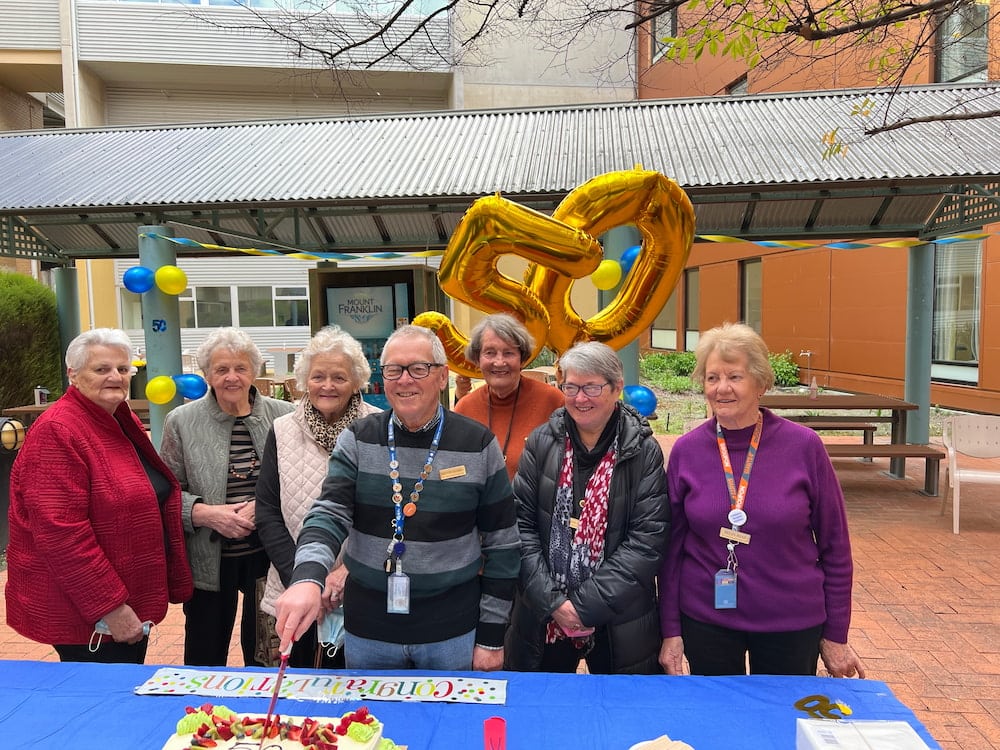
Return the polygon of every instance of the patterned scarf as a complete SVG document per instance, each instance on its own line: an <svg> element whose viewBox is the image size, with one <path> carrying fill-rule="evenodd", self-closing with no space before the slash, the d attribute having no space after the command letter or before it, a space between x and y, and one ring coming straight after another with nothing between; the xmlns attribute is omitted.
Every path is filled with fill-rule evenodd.
<svg viewBox="0 0 1000 750"><path fill-rule="evenodd" d="M585 497L576 534L571 533L570 520L572 516L574 451L570 436L566 438L564 459L556 491L549 543L549 569L563 594L576 590L590 576L603 559L607 522L607 514L611 480L617 457L618 436L616 435L610 447L595 469L586 485ZM553 620L547 624L546 643L552 643L565 636Z"/></svg>
<svg viewBox="0 0 1000 750"><path fill-rule="evenodd" d="M322 414L311 403L306 396L304 408L305 421L316 442L329 453L333 451L338 435L360 416L360 406L362 399L360 392L356 392L351 396L344 414L333 424L328 423Z"/></svg>

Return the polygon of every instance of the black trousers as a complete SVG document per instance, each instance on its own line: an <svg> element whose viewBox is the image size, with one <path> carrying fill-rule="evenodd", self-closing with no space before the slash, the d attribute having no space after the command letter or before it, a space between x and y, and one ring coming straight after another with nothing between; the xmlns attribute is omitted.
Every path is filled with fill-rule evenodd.
<svg viewBox="0 0 1000 750"><path fill-rule="evenodd" d="M681 613L681 625L685 652L692 674L706 676L742 675L747 673L746 661L749 653L749 673L754 674L795 675L816 676L822 625L798 631L761 633L733 630L697 621Z"/></svg>
<svg viewBox="0 0 1000 750"><path fill-rule="evenodd" d="M577 646L578 641L573 639L559 639L553 644L544 644L540 672L575 673L582 657L586 662L590 674L612 674L610 646L606 628L598 628L594 634L592 646L588 648L581 648Z"/></svg>
<svg viewBox="0 0 1000 750"><path fill-rule="evenodd" d="M143 664L144 662L149 642L148 636L134 644L114 642L108 638L103 638L101 644L95 652L91 652L88 645L64 644L58 644L54 647L62 662L128 663Z"/></svg>
<svg viewBox="0 0 1000 750"><path fill-rule="evenodd" d="M221 557L220 591L214 592L196 588L193 597L183 605L185 624L184 664L188 666L226 666L230 641L235 623L239 593L244 594L240 627L240 642L245 666L269 666L272 661L258 658L258 654L270 650L270 632L263 632L264 613L259 611L259 589L262 590L269 563L265 551L260 551L237 557Z"/></svg>

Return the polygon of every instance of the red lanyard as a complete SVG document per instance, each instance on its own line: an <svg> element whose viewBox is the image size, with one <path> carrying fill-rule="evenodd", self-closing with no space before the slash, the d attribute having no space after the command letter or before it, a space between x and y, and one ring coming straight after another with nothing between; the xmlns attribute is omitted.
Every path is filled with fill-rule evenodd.
<svg viewBox="0 0 1000 750"><path fill-rule="evenodd" d="M723 434L721 426L717 423L716 430L720 455L725 474L731 502L731 509L743 510L751 470L760 441L762 429L762 414L758 413L756 424L753 432L738 489L736 486L733 468Z"/></svg>

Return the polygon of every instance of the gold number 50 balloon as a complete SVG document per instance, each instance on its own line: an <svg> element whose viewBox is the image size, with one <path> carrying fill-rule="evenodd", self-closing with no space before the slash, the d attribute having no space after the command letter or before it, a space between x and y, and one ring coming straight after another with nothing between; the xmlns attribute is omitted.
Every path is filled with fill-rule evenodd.
<svg viewBox="0 0 1000 750"><path fill-rule="evenodd" d="M559 354L581 340L600 340L617 349L627 345L654 321L683 271L694 237L694 209L680 186L660 173L636 169L599 175L573 190L560 204L550 217L494 195L477 200L465 214L445 250L438 276L442 290L451 297L486 312L509 312L523 321L537 342L533 358L546 343ZM604 255L597 238L613 228L634 223L642 236L642 249L619 292L609 305L586 321L571 307L570 294L573 282L594 272ZM463 375L479 376L478 367L463 356L467 340L444 315L435 312L418 314L413 323L433 329L444 344L452 368ZM508 253L530 261L522 283L498 271L498 259Z"/></svg>

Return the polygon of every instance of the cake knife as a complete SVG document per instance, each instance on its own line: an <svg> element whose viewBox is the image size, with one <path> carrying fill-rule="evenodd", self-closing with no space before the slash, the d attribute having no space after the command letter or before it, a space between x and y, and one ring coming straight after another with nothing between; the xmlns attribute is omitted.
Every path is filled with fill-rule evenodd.
<svg viewBox="0 0 1000 750"><path fill-rule="evenodd" d="M260 742L259 749L263 748L265 742L268 737L268 733L285 672L287 667L292 644L290 643L286 649L280 653L280 662L277 676L264 725Z"/></svg>

